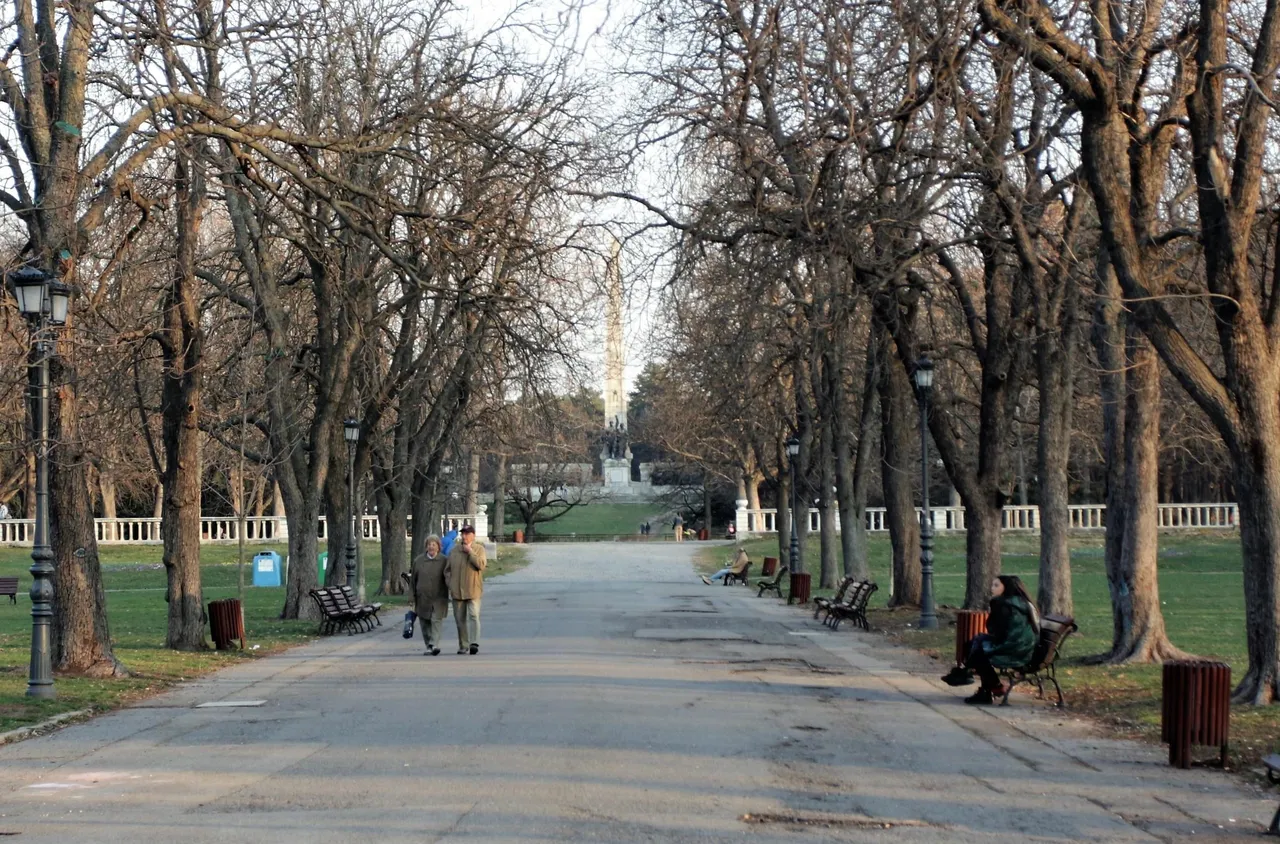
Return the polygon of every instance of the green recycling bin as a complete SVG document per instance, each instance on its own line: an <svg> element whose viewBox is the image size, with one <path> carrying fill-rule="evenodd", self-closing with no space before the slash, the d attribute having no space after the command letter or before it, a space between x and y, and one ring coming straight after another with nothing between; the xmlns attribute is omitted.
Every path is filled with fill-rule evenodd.
<svg viewBox="0 0 1280 844"><path fill-rule="evenodd" d="M327 564L329 553L326 551L319 553L317 564L317 582L324 585L327 569Z"/></svg>

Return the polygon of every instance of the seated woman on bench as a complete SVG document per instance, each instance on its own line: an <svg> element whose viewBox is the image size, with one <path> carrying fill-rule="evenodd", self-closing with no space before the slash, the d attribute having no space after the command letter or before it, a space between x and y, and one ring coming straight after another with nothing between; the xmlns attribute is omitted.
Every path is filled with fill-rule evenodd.
<svg viewBox="0 0 1280 844"><path fill-rule="evenodd" d="M736 577L740 577L745 570L750 561L747 553L744 548L739 547L731 564L709 577L704 575L701 579L708 585L711 585L712 581L719 580L723 580L727 575L731 573Z"/></svg>
<svg viewBox="0 0 1280 844"><path fill-rule="evenodd" d="M986 633L975 636L970 642L964 666L955 668L941 679L951 686L971 685L975 671L983 683L976 693L965 699L966 704L990 704L1005 691L997 673L997 668L1016 668L1026 665L1031 659L1039 637L1039 615L1021 580L1017 576L1001 575L994 580Z"/></svg>

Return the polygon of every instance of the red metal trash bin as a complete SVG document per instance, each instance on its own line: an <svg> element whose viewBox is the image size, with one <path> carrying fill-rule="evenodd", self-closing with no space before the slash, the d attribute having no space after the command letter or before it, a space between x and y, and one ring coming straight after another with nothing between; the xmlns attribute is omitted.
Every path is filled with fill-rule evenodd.
<svg viewBox="0 0 1280 844"><path fill-rule="evenodd" d="M241 602L237 599L224 599L209 602L210 632L217 650L231 650L233 640L239 640L239 647L242 651L245 646L245 635Z"/></svg>
<svg viewBox="0 0 1280 844"><path fill-rule="evenodd" d="M955 659L957 666L962 666L967 657L969 644L976 635L987 632L988 611L958 610L956 616Z"/></svg>
<svg viewBox="0 0 1280 844"><path fill-rule="evenodd" d="M1170 765L1188 769L1191 763L1190 750L1193 745L1219 747L1224 768L1227 760L1230 693L1230 666L1220 662L1192 660L1179 660L1164 662L1162 677L1162 741L1170 745Z"/></svg>
<svg viewBox="0 0 1280 844"><path fill-rule="evenodd" d="M811 575L806 572L791 572L790 577L788 604L795 603L805 604L809 602L811 593Z"/></svg>
<svg viewBox="0 0 1280 844"><path fill-rule="evenodd" d="M762 577L768 577L776 575L779 561L777 557L767 556L763 558L761 574Z"/></svg>

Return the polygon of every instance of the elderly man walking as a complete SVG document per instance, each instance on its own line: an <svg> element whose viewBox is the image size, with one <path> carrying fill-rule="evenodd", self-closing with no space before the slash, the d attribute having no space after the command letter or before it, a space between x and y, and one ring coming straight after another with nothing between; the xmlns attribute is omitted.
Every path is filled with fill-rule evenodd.
<svg viewBox="0 0 1280 844"><path fill-rule="evenodd" d="M444 619L448 613L449 591L445 576L446 558L442 552L440 537L433 534L425 540L425 552L412 562L410 582L415 612L421 625L422 634L426 647L425 655L438 655Z"/></svg>
<svg viewBox="0 0 1280 844"><path fill-rule="evenodd" d="M475 543L475 531L473 525L466 525L461 530L457 541L449 552L446 573L459 640L458 654L477 654L479 649L480 623L480 608L483 589L483 572L486 567L486 556L483 546Z"/></svg>

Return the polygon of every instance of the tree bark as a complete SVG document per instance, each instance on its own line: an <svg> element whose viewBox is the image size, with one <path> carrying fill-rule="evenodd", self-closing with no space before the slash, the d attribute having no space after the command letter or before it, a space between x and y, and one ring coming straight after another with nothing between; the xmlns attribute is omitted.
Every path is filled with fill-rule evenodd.
<svg viewBox="0 0 1280 844"><path fill-rule="evenodd" d="M915 502L913 478L915 474L914 433L917 429L905 373L889 358L892 339L881 333L878 362L881 421L882 486L892 553L892 593L889 606L918 606L921 600L920 525Z"/></svg>
<svg viewBox="0 0 1280 844"><path fill-rule="evenodd" d="M505 531L505 514L507 483L507 458L506 454L498 453L497 457L493 511L491 522L491 535L495 537L495 541L502 541Z"/></svg>
<svg viewBox="0 0 1280 844"><path fill-rule="evenodd" d="M792 570L793 566L790 555L791 509L791 493L790 474L787 464L787 457L782 438L778 438L776 445L777 471L777 482L776 521L780 563Z"/></svg>
<svg viewBox="0 0 1280 844"><path fill-rule="evenodd" d="M202 596L200 562L202 472L199 429L201 396L203 333L199 320L199 283L196 277L196 245L202 213L203 193L198 167L181 153L177 157L177 247L173 277L165 298L164 331L160 341L163 363L162 410L162 438L164 453L162 532L167 583L168 623L165 646L177 650L200 650L206 648L204 629L206 620Z"/></svg>
<svg viewBox="0 0 1280 844"><path fill-rule="evenodd" d="M70 360L54 357L50 364L52 387L49 436L53 445L50 457L50 533L55 566L54 637L53 664L57 671L93 677L127 676L125 669L117 660L113 651L86 474L88 458L79 434L78 400L75 389L76 376Z"/></svg>
<svg viewBox="0 0 1280 844"><path fill-rule="evenodd" d="M469 515L477 512L481 463L481 453L477 450L471 450L469 454L465 497L463 502L464 512Z"/></svg>
<svg viewBox="0 0 1280 844"><path fill-rule="evenodd" d="M1151 344L1133 326L1128 331L1128 363L1124 442L1126 468L1123 537L1119 569L1110 580L1115 602L1119 605L1117 639L1107 661L1113 663L1136 663L1155 662L1187 656L1169 643L1161 609L1158 581L1158 530L1157 525L1160 392L1158 360Z"/></svg>
<svg viewBox="0 0 1280 844"><path fill-rule="evenodd" d="M324 504L326 520L326 549L328 553L328 567L325 573L324 586L356 585L347 583L346 572L346 550L351 531L351 501L347 491L347 476L349 472L347 462L347 453L345 446L340 450L331 451L334 457L328 473L324 490Z"/></svg>
<svg viewBox="0 0 1280 844"><path fill-rule="evenodd" d="M834 422L830 418L822 420L819 431L819 471L821 487L820 534L820 588L831 589L836 587L837 559L837 544L835 528L837 510L835 494L833 490L835 483Z"/></svg>
<svg viewBox="0 0 1280 844"><path fill-rule="evenodd" d="M1074 398L1073 381L1076 341L1074 329L1075 296L1065 298L1055 331L1046 324L1041 326L1036 341L1036 362L1038 370L1039 428L1037 443L1037 465L1041 540L1038 595L1037 600L1041 612L1069 616L1073 614L1070 554L1069 466ZM1073 280L1063 282L1074 286Z"/></svg>
<svg viewBox="0 0 1280 844"><path fill-rule="evenodd" d="M837 496L840 504L841 540L845 576L863 580L870 579L866 509L871 462L874 455L878 384L875 349L869 338L856 436L856 449L849 440L856 433L847 427L851 416L845 375L841 373L838 380L836 438L836 474Z"/></svg>

